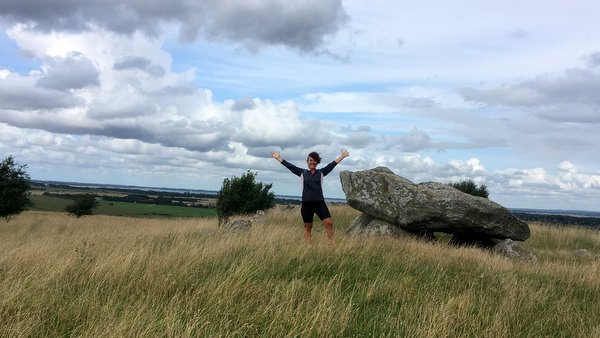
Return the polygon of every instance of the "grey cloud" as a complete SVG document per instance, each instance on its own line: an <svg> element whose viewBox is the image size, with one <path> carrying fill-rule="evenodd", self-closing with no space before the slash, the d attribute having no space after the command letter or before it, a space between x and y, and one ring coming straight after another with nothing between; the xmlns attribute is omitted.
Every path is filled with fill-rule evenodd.
<svg viewBox="0 0 600 338"><path fill-rule="evenodd" d="M202 134L162 134L158 137L153 138L156 142L168 147L178 147L194 151L205 152L223 150L228 149L228 144L229 138L227 133L219 131L214 131L214 132Z"/></svg>
<svg viewBox="0 0 600 338"><path fill-rule="evenodd" d="M214 6L213 16L209 20L210 24L206 28L208 35L212 37L243 42L252 49L259 48L262 44L273 45L287 45L303 51L313 51L324 43L324 37L335 33L348 18L340 0L327 0L305 1L301 3L275 0L263 1L262 6L257 6L253 3L241 2L232 11L230 6Z"/></svg>
<svg viewBox="0 0 600 338"><path fill-rule="evenodd" d="M32 79L23 78L16 75L11 75L4 79L0 79L0 110L39 110L63 108L67 108L74 107L81 103L80 99L68 93L63 93L36 87L32 84ZM7 116L2 116L0 120L4 119Z"/></svg>
<svg viewBox="0 0 600 338"><path fill-rule="evenodd" d="M116 62L113 67L114 69L119 70L135 69L143 71L155 77L162 77L167 72L164 68L158 65L153 65L149 59L141 57L134 56L130 56L121 59Z"/></svg>
<svg viewBox="0 0 600 338"><path fill-rule="evenodd" d="M195 94L197 92L197 88L193 84L189 83L190 84L181 83L183 84L165 86L159 90L148 94L154 96L165 96L169 97L180 96L187 96Z"/></svg>
<svg viewBox="0 0 600 338"><path fill-rule="evenodd" d="M348 133L348 137L343 140L345 146L352 148L364 148L370 145L376 138L369 134L372 130L370 126L362 125L354 129L349 126L340 128L342 131Z"/></svg>
<svg viewBox="0 0 600 338"><path fill-rule="evenodd" d="M541 118L556 121L581 123L594 122L600 122L600 94L600 72L593 68L576 68L567 70L562 76L540 76L531 80L498 88L487 89L465 88L459 91L466 100L491 105L523 108L532 112Z"/></svg>
<svg viewBox="0 0 600 338"><path fill-rule="evenodd" d="M227 148L231 132L231 128L225 124L217 121L189 122L185 120L157 122L149 122L142 118L131 122L127 127L118 122L106 122L102 127L86 133L122 139L135 139L143 142L160 144L166 147L176 147L189 150L202 152L222 150Z"/></svg>
<svg viewBox="0 0 600 338"><path fill-rule="evenodd" d="M545 98L544 95L533 88L529 88L522 85L518 85L511 87L505 87L489 89L465 88L458 90L465 100L473 102L483 103L489 105L519 106L526 107L536 106L544 102Z"/></svg>
<svg viewBox="0 0 600 338"><path fill-rule="evenodd" d="M342 131L347 132L369 132L373 129L370 126L366 125L361 125L354 129L350 126L342 126L341 129Z"/></svg>
<svg viewBox="0 0 600 338"><path fill-rule="evenodd" d="M37 85L44 88L59 90L80 89L92 85L99 85L99 72L90 59L77 52L72 52L64 58L60 57L50 58L45 59L45 64L47 68L47 73L37 81Z"/></svg>
<svg viewBox="0 0 600 338"><path fill-rule="evenodd" d="M256 147L252 148L248 148L247 154L255 157L262 158L271 158L271 151L276 151L275 147Z"/></svg>
<svg viewBox="0 0 600 338"><path fill-rule="evenodd" d="M405 104L406 107L418 109L422 108L426 108L435 107L438 105L434 99L430 98L424 98L420 97L422 98L415 98L408 100Z"/></svg>
<svg viewBox="0 0 600 338"><path fill-rule="evenodd" d="M492 105L519 106L527 107L530 106L549 106L555 104L574 103L589 104L600 105L600 75L589 69L579 69L575 68L566 71L563 77L544 76L540 76L534 79L509 86L499 88L487 89L465 88L459 91L466 100L484 103Z"/></svg>
<svg viewBox="0 0 600 338"><path fill-rule="evenodd" d="M347 146L351 148L364 148L372 144L375 139L376 138L366 132L355 132L350 134L348 138L345 140L346 146Z"/></svg>
<svg viewBox="0 0 600 338"><path fill-rule="evenodd" d="M596 67L600 66L600 52L595 52L586 57L588 58L587 59L589 67Z"/></svg>
<svg viewBox="0 0 600 338"><path fill-rule="evenodd" d="M384 137L385 149L398 149L404 152L415 152L426 149L432 147L431 141L429 136L427 133L416 128L413 128L408 135L400 137Z"/></svg>
<svg viewBox="0 0 600 338"><path fill-rule="evenodd" d="M54 133L77 135L94 135L120 139L133 139L148 143L160 144L166 147L174 147L203 152L227 149L229 138L231 132L230 128L224 127L210 123L204 125L202 129L186 126L182 127L171 124L165 124L149 123L143 119L122 121L109 121L101 123L92 123L88 121L81 124L73 124L55 117L50 114L38 116L29 114L28 116L18 116L14 114L0 114L0 121L19 128L26 128L39 129Z"/></svg>
<svg viewBox="0 0 600 338"><path fill-rule="evenodd" d="M148 68L151 64L150 60L146 58L133 56L129 56L123 58L114 63L113 69L121 70L128 69L144 69Z"/></svg>
<svg viewBox="0 0 600 338"><path fill-rule="evenodd" d="M251 97L244 97L235 101L232 107L232 110L236 111L240 111L248 109L253 109L257 106L256 105L254 101Z"/></svg>
<svg viewBox="0 0 600 338"><path fill-rule="evenodd" d="M558 108L550 108L543 111L538 114L541 118L554 122L569 122L585 124L588 123L600 123L600 105L591 105L579 104L573 103L575 104L565 104Z"/></svg>
<svg viewBox="0 0 600 338"><path fill-rule="evenodd" d="M157 143L155 132L147 129L141 128L137 125L129 126L108 125L100 128L96 128L80 131L84 134L89 134L102 136L113 137L119 139L134 139L150 143Z"/></svg>
<svg viewBox="0 0 600 338"><path fill-rule="evenodd" d="M144 98L135 97L128 101L116 96L113 102L109 99L96 98L93 103L89 108L87 112L87 116L92 119L99 120L117 118L133 117L146 115L155 111L155 107L152 102L144 101Z"/></svg>
<svg viewBox="0 0 600 338"><path fill-rule="evenodd" d="M174 23L179 25L180 37L185 40L194 40L200 35L219 40L226 40L241 44L254 51L266 45L283 45L305 52L318 52L322 47L326 37L335 34L349 18L342 5L342 0L311 0L299 2L292 2L280 0L247 1L194 1L178 0L165 2L160 0L139 1L103 0L74 1L70 0L45 1L32 0L8 0L0 2L0 17L14 23L24 23L37 30L79 32L99 27L121 34L130 34L139 31L149 35L157 35L163 23Z"/></svg>

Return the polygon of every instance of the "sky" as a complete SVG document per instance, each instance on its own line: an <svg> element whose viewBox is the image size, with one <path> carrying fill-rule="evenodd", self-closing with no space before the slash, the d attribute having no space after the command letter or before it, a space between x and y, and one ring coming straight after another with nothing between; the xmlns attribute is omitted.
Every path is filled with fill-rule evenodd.
<svg viewBox="0 0 600 338"><path fill-rule="evenodd" d="M326 165L347 148L351 154L323 181L325 197L344 198L338 172L362 170L383 166L416 183L428 181L446 182L470 179L487 187L492 200L508 208L562 209L600 211L600 19L600 3L594 0L551 1L484 1L306 0L294 1L272 0L217 1L159 0L1 0L0 5L0 158L12 155L18 163L27 164L31 179L193 189L220 190L223 180L252 170L261 182L272 183L275 194L300 196L300 180L271 157L271 151L280 151L285 159L304 168L308 152L319 151Z"/></svg>

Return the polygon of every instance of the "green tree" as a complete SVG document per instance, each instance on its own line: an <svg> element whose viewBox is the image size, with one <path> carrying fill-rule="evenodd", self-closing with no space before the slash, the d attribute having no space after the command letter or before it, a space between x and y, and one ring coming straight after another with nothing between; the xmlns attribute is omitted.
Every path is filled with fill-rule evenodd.
<svg viewBox="0 0 600 338"><path fill-rule="evenodd" d="M96 200L96 196L92 194L82 194L76 198L72 204L64 208L69 214L74 215L78 218L85 215L91 215L93 209L97 207L100 203Z"/></svg>
<svg viewBox="0 0 600 338"><path fill-rule="evenodd" d="M478 186L471 178L466 180L462 180L457 182L451 182L448 184L465 193L475 196L481 197L488 198L489 194L486 185L482 184Z"/></svg>
<svg viewBox="0 0 600 338"><path fill-rule="evenodd" d="M216 209L220 224L225 223L232 215L254 213L259 210L264 210L270 208L274 205L274 193L269 191L273 184L256 183L255 180L256 174L249 170L240 177L232 176L234 177L224 179L222 186L217 195Z"/></svg>
<svg viewBox="0 0 600 338"><path fill-rule="evenodd" d="M30 181L30 177L26 170L27 165L21 165L14 162L13 156L9 156L0 163L0 217L5 218L7 222L10 220L11 216L18 214L25 210L27 206L32 204L29 198L29 191L31 187Z"/></svg>

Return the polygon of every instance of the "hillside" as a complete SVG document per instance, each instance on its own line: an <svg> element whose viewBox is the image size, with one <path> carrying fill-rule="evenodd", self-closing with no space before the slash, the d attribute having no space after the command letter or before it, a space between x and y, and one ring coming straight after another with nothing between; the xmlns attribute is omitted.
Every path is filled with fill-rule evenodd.
<svg viewBox="0 0 600 338"><path fill-rule="evenodd" d="M550 227L531 223L532 237L523 245L539 257L538 264L514 261L473 248L454 248L442 243L426 243L410 239L352 238L344 235L343 230L358 213L346 206L333 206L332 210L337 230L336 242L327 242L322 226L315 226L315 240L309 245L303 244L300 220L297 210L272 209L268 212L265 224L254 226L249 233L223 234L214 218L163 219L115 217L98 215L79 219L57 213L27 212L0 227L0 337L29 336L278 336L298 336L515 337L563 336L587 337L600 336L599 314L600 310L600 233L588 229ZM576 249L587 249L590 255L575 255Z"/></svg>

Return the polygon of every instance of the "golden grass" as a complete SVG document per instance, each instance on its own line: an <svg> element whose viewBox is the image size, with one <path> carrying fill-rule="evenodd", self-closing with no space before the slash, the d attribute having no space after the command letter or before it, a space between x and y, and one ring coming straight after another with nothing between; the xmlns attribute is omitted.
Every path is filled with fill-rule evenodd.
<svg viewBox="0 0 600 338"><path fill-rule="evenodd" d="M343 230L359 213L345 206L331 206L337 230L334 243L327 240L322 226L315 226L312 244L303 243L299 210L274 209L268 212L266 222L244 233L226 234L218 228L216 219L152 219L99 216L73 218L57 213L27 212L0 226L0 337L42 336L158 336L181 337L212 336L323 336L514 337L551 336L600 337L600 285L599 270L600 236L597 231L574 228L557 228L531 223L532 238L522 245L538 255L539 263L514 261L473 248L453 248L441 243L430 243L409 239L345 237ZM577 257L572 251L583 248L592 252L590 257Z"/></svg>

